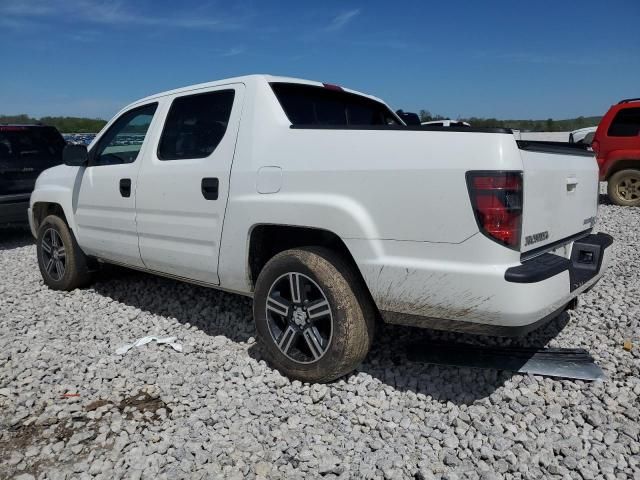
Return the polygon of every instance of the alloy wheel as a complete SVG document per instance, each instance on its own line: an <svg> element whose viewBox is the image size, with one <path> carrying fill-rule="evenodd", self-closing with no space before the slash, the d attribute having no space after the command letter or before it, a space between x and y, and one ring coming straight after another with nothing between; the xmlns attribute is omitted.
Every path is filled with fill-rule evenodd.
<svg viewBox="0 0 640 480"><path fill-rule="evenodd" d="M316 282L306 275L298 272L288 272L277 278L271 286L266 301L266 312L268 328L272 338L280 351L290 360L300 363L312 363L321 359L326 353L332 340L333 328L333 316L329 302L324 292Z"/></svg>
<svg viewBox="0 0 640 480"><path fill-rule="evenodd" d="M42 238L41 246L42 252L42 257L45 270L52 280L57 281L61 280L64 275L66 267L66 251L60 235L54 228L48 228L45 232Z"/></svg>

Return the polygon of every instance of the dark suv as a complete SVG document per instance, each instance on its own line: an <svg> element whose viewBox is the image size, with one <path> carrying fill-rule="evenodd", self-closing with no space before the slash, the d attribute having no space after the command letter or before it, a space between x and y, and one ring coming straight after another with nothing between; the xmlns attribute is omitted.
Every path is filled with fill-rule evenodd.
<svg viewBox="0 0 640 480"><path fill-rule="evenodd" d="M17 223L23 223L28 221L27 212L30 196L38 176L43 170L62 163L62 152L66 142L56 128L50 126L32 125L0 125L0 224Z"/></svg>

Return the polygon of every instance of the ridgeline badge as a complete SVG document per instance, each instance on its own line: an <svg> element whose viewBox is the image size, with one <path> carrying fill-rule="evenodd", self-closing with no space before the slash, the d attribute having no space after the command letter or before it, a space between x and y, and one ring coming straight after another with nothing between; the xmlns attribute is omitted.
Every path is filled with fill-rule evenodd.
<svg viewBox="0 0 640 480"><path fill-rule="evenodd" d="M529 235L525 237L525 246L526 246L543 241L547 240L549 238L549 234L548 230L543 232L538 233L531 235Z"/></svg>

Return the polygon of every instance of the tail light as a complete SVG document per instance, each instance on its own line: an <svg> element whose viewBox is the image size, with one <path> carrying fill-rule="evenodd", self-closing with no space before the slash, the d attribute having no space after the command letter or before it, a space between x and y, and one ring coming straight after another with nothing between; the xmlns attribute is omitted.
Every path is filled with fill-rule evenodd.
<svg viewBox="0 0 640 480"><path fill-rule="evenodd" d="M598 140L594 140L591 145L592 150L593 150L596 155L596 157L599 153L600 148L600 144Z"/></svg>
<svg viewBox="0 0 640 480"><path fill-rule="evenodd" d="M323 83L323 86L327 89L337 91L343 91L343 88L338 85L327 83Z"/></svg>
<svg viewBox="0 0 640 480"><path fill-rule="evenodd" d="M472 206L474 211L477 223L482 233L491 239L510 248L517 250L520 246L523 198L523 179L522 172L508 171L469 171L467 175L467 183Z"/></svg>

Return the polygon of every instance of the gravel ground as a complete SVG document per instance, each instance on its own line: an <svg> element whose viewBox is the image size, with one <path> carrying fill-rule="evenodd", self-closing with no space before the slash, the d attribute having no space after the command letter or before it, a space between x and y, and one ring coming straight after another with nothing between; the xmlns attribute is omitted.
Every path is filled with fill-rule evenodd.
<svg viewBox="0 0 640 480"><path fill-rule="evenodd" d="M445 479L544 478L640 478L639 277L640 210L603 205L599 227L616 238L614 263L598 286L582 297L581 306L521 340L510 340L439 333L391 326L382 329L366 362L353 375L326 386L292 382L267 366L254 341L250 302L244 298L124 270L102 273L94 287L65 294L48 290L39 277L32 238L23 230L0 231L0 478L35 478L388 478ZM435 366L408 361L404 353L413 341L426 342L434 339L490 344L542 345L587 348L607 374L607 381L589 383L478 369ZM176 335L184 347L183 353L153 343L118 357L115 348L147 334ZM622 349L624 338L636 340L631 352Z"/></svg>

